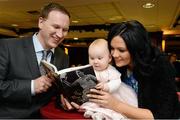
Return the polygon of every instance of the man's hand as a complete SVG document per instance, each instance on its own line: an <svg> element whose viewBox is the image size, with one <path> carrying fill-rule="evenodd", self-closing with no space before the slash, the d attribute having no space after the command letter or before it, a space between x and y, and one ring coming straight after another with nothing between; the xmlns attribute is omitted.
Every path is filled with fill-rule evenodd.
<svg viewBox="0 0 180 120"><path fill-rule="evenodd" d="M76 109L78 112L85 112L85 110L80 107L81 106L76 103L72 102L71 103L65 98L64 97L61 93L60 97L61 95L61 102L64 109L68 111Z"/></svg>
<svg viewBox="0 0 180 120"><path fill-rule="evenodd" d="M52 85L53 80L44 75L34 80L34 82L35 94L37 94L45 92L49 89Z"/></svg>
<svg viewBox="0 0 180 120"><path fill-rule="evenodd" d="M60 97L62 106L64 109L69 111L75 109L73 107L65 97L64 99L64 97L61 93Z"/></svg>

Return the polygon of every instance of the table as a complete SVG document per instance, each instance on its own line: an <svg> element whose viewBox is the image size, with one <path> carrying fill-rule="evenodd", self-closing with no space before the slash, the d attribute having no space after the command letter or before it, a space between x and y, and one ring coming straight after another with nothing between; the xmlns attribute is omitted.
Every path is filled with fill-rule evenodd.
<svg viewBox="0 0 180 120"><path fill-rule="evenodd" d="M75 111L64 111L63 109L59 109L55 107L55 98L52 98L52 99L47 105L40 109L40 111L42 118L49 119L86 119L83 117L83 113L82 113Z"/></svg>

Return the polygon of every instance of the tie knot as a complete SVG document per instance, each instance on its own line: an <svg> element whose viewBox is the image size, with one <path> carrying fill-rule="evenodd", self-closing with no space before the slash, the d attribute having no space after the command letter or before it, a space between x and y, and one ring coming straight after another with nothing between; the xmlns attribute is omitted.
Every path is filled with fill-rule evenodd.
<svg viewBox="0 0 180 120"><path fill-rule="evenodd" d="M48 50L43 50L42 53L42 60L47 60L48 55L52 53L52 51L50 50L46 51Z"/></svg>

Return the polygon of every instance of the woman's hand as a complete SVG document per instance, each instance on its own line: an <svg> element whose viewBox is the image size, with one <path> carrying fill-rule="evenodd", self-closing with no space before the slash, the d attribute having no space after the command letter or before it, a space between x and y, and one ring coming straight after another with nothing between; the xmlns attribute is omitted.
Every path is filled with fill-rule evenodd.
<svg viewBox="0 0 180 120"><path fill-rule="evenodd" d="M94 102L104 107L111 109L113 109L113 106L116 106L120 101L115 98L107 92L100 90L95 89L91 89L89 94L87 96L90 98L89 101Z"/></svg>
<svg viewBox="0 0 180 120"><path fill-rule="evenodd" d="M149 119L153 119L153 115L151 111L148 109L139 108L135 107L132 106L122 102L111 95L107 92L99 90L93 89L91 89L89 94L88 95L90 101L93 102L94 102L102 106L116 111L117 112L118 112L124 115L129 118L138 119L143 119L147 118Z"/></svg>

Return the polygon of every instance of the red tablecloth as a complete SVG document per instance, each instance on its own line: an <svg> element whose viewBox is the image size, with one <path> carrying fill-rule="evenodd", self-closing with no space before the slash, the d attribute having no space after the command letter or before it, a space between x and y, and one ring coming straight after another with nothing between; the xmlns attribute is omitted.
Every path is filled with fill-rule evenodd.
<svg viewBox="0 0 180 120"><path fill-rule="evenodd" d="M82 113L75 111L64 111L63 109L59 109L55 107L55 99L53 98L49 104L40 109L40 110L42 117L42 118L49 119L86 119L83 117L83 113Z"/></svg>
<svg viewBox="0 0 180 120"><path fill-rule="evenodd" d="M62 109L57 109L55 106L55 99L53 98L50 103L45 106L42 108L40 110L42 117L42 118L51 119L86 119L83 117L83 113L78 112L74 111L69 111L71 112L65 111ZM177 92L177 94L180 102L180 92Z"/></svg>

